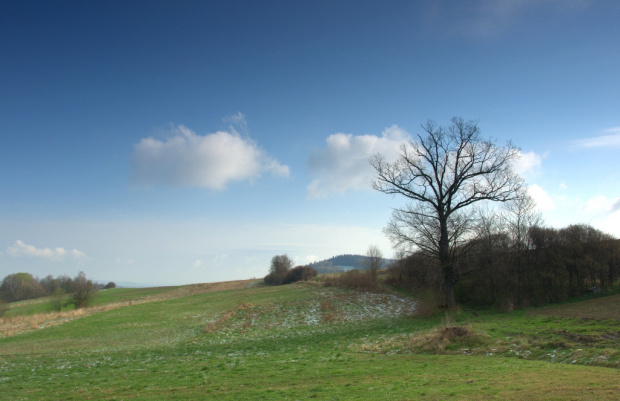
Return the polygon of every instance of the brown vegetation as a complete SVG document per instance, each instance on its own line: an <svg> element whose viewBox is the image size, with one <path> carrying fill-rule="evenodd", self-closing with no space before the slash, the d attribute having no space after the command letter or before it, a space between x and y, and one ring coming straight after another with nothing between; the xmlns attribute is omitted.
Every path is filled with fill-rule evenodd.
<svg viewBox="0 0 620 401"><path fill-rule="evenodd" d="M359 291L382 292L383 288L378 283L371 271L365 271L351 270L351 271L338 275L326 277L324 281L324 286L332 286L351 289Z"/></svg>

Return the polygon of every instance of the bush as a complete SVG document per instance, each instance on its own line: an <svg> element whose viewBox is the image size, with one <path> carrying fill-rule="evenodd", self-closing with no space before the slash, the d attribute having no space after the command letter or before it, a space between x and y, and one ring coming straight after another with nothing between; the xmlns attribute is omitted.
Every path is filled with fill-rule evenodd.
<svg viewBox="0 0 620 401"><path fill-rule="evenodd" d="M336 287L352 289L360 291L372 291L376 292L382 290L381 286L379 286L372 273L369 271L360 272L359 270L352 270L350 271L335 277L327 277L325 280L325 286L336 286Z"/></svg>
<svg viewBox="0 0 620 401"><path fill-rule="evenodd" d="M292 262L288 256L286 254L282 255L277 255L272 258L271 263L270 272L264 279L265 284L270 285L280 285L284 284L285 279L292 266Z"/></svg>
<svg viewBox="0 0 620 401"><path fill-rule="evenodd" d="M58 287L57 287L51 296L50 303L51 309L56 312L60 312L65 302L66 293L62 288Z"/></svg>
<svg viewBox="0 0 620 401"><path fill-rule="evenodd" d="M116 288L116 284L114 282L110 282L103 287L105 289L111 289Z"/></svg>
<svg viewBox="0 0 620 401"><path fill-rule="evenodd" d="M310 266L297 266L289 271L284 279L283 284L289 284L300 281L307 281L312 279L318 275L316 270Z"/></svg>

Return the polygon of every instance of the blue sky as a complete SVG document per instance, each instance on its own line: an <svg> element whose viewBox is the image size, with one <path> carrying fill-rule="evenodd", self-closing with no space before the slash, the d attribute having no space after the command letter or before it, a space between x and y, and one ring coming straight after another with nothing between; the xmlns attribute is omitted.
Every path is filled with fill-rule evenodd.
<svg viewBox="0 0 620 401"><path fill-rule="evenodd" d="M369 245L378 245L388 257L393 251L382 231L392 211L404 201L371 191L368 157L375 152L390 154L397 145L420 132L420 125L430 119L446 126L452 116L478 120L483 135L504 143L510 139L524 154L519 167L549 227L583 222L620 237L620 3L613 1L562 0L386 1L72 1L36 2L8 0L0 3L0 188L0 276L23 270L41 276L84 272L93 279L159 284L173 284L261 277L267 273L272 255L287 253L298 265L344 253L364 253Z"/></svg>

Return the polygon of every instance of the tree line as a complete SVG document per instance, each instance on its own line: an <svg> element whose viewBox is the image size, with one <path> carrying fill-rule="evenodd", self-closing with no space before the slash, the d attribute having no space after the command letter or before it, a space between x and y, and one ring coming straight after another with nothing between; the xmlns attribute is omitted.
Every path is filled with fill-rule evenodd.
<svg viewBox="0 0 620 401"><path fill-rule="evenodd" d="M0 300L7 302L13 302L49 296L57 296L71 293L73 302L77 308L85 306L92 293L97 290L107 288L116 288L115 283L111 282L107 284L98 283L91 280L87 279L85 273L81 272L73 278L67 275L60 275L56 277L49 275L43 278L36 277L29 273L22 272L10 274L5 276L0 287Z"/></svg>
<svg viewBox="0 0 620 401"><path fill-rule="evenodd" d="M559 229L537 225L529 227L523 236L516 236L506 226L496 219L486 225L487 233L464 243L461 256L454 267L455 281L455 298L457 302L475 307L494 307L505 310L534 306L539 306L560 302L589 293L600 293L608 290L620 279L620 241L612 236L585 224L572 225ZM386 281L392 284L408 286L420 291L430 289L441 294L442 279L439 261L419 251L402 258L390 265ZM438 296L434 300L441 302L442 298Z"/></svg>

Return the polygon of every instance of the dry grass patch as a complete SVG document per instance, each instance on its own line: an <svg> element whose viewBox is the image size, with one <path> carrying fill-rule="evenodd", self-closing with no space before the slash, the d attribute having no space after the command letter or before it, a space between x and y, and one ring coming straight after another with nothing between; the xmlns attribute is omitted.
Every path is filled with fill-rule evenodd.
<svg viewBox="0 0 620 401"><path fill-rule="evenodd" d="M437 353L468 351L473 348L480 348L488 343L488 336L474 329L470 326L458 326L450 322L426 332L411 336L409 347L414 350Z"/></svg>
<svg viewBox="0 0 620 401"><path fill-rule="evenodd" d="M400 353L404 352L441 354L460 353L470 354L474 349L476 353L487 348L490 342L490 338L487 334L475 329L470 325L457 325L447 316L441 325L432 329L418 332L407 335L400 335L382 339L376 342L363 344L361 347L361 351L384 353Z"/></svg>
<svg viewBox="0 0 620 401"><path fill-rule="evenodd" d="M237 312L243 310L247 310L255 305L247 303L242 303L232 310L226 312L220 317L216 320L209 323L203 328L203 332L208 333L212 333L216 331L225 323L229 320L236 316Z"/></svg>

